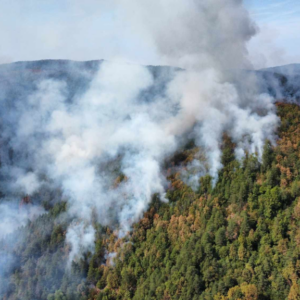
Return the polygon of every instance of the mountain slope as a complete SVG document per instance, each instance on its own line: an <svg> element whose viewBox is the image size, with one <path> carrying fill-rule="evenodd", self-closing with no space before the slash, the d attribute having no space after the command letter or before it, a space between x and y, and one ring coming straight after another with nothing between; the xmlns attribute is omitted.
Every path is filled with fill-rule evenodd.
<svg viewBox="0 0 300 300"><path fill-rule="evenodd" d="M92 275L99 267L92 258L89 269L89 281L97 286L90 294L89 299L154 299L298 299L300 295L299 227L300 217L299 211L300 181L299 175L300 167L299 153L300 108L294 105L278 104L278 112L282 122L279 132L278 147L272 148L267 142L261 164L252 156L247 157L240 163L233 158L233 145L228 137L224 137L223 160L224 165L215 188L210 187L209 178L202 178L202 185L199 191L194 192L180 180L177 173L171 176L172 187L167 191L170 204L160 205L154 202L151 209L136 226L132 234L131 243L115 245L118 249L114 267L99 266L104 275Z"/></svg>
<svg viewBox="0 0 300 300"><path fill-rule="evenodd" d="M278 113L281 119L278 145L274 148L267 143L265 147L262 164L258 162L256 157L248 156L240 163L234 159L233 153L234 145L225 135L222 161L224 165L215 188L211 188L210 177L201 178L201 188L195 192L182 181L179 173L170 172L171 185L166 193L170 203L161 203L155 197L149 210L134 228L130 238L118 239L110 229L95 224L97 231L96 250L94 254L88 253L79 263L73 263L71 271L67 272L60 268L61 263L67 250L63 242L65 235L65 224L56 217L64 211L64 205L54 206L48 215L42 216L29 225L30 233L15 251L23 265L14 270L10 287L4 299L121 299L298 299L300 292L299 226L300 218L299 202L300 190L300 147L300 110L298 106L287 104L278 104ZM180 160L183 165L194 154L190 148L181 153Z"/></svg>
<svg viewBox="0 0 300 300"><path fill-rule="evenodd" d="M187 167L193 159L202 160L199 150L191 140L165 162L163 171L169 181L166 193L167 203L160 201L154 194L150 207L141 220L133 226L131 234L123 237L113 227L100 225L95 217L91 220L97 235L93 251L86 251L82 257L72 262L68 261L70 246L66 241L67 227L75 220L66 213L69 205L59 191L43 191L31 198L20 198L17 209L19 217L37 201L42 204L45 212L27 223L17 232L4 238L0 243L1 271L0 294L3 299L17 300L110 299L202 299L222 300L237 299L300 299L299 221L300 172L300 109L296 104L278 103L277 108L281 123L278 133L277 147L266 141L261 163L255 154L246 156L242 161L236 160L234 154L235 145L228 133L224 133L222 145L222 168L214 186L209 175L202 177L200 187L194 190L186 184L185 175L194 172ZM34 90L42 79L63 79L68 86L67 100L71 102L87 89L101 62L41 61L0 66L0 76L1 96L5 105L14 106ZM163 90L166 83L172 76L174 70L166 67L147 67L157 80L152 89L144 91L143 100L150 101L154 90ZM288 90L284 75L275 73L276 84L273 80L262 83L262 89L275 92L281 81L280 93L290 95L289 101L297 101L294 91ZM116 186L127 180L124 174L119 174L115 181ZM263 77L270 79L270 71L263 71ZM6 178L1 178L1 183L4 188Z"/></svg>

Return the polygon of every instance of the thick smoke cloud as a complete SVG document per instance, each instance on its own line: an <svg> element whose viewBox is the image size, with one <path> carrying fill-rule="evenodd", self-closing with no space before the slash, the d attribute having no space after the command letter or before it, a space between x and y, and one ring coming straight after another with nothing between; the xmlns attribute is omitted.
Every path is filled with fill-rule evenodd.
<svg viewBox="0 0 300 300"><path fill-rule="evenodd" d="M43 188L60 189L64 199L68 200L68 213L74 220L67 232L67 241L71 246L70 261L85 251L93 249L94 230L91 224L92 216L96 215L99 222L108 225L118 225L120 237L126 234L147 208L153 194L159 194L161 200L165 201L166 180L163 175L162 164L189 138L194 138L197 145L205 149L210 173L216 181L218 170L222 167L220 159L222 135L226 131L237 144L236 155L241 158L246 151L260 155L266 138L274 142L274 132L278 123L272 97L265 94L257 94L252 82L247 83L247 92L242 92L235 84L227 82L229 77L225 70L250 67L247 57L246 44L255 32L255 28L240 0L174 1L133 1L129 3L124 1L114 1L111 6L128 27L147 40L152 40L163 62L184 68L184 70L172 69L166 74L162 71L158 78L149 68L136 65L107 62L101 64L87 91L69 99L67 83L57 78L42 80L27 98L17 102L11 110L2 112L2 138L9 141L8 145L15 153L14 166L10 165L9 158L3 161L2 175L8 178L5 193L33 195ZM193 166L200 169L195 174L203 175L206 169L200 162L194 162ZM134 6L135 16L131 13Z"/></svg>
<svg viewBox="0 0 300 300"><path fill-rule="evenodd" d="M142 36L151 37L155 44L160 57L169 65L170 64L190 69L200 69L207 68L224 69L249 68L251 65L247 58L247 51L246 44L256 32L256 26L250 18L247 10L245 9L241 0L232 0L226 1L222 0L200 1L189 0L185 1L179 0L154 1L148 0L142 2L137 0L130 1L129 5L127 1L117 0L113 2L119 15L133 30L138 32ZM133 15L133 11L138 12Z"/></svg>
<svg viewBox="0 0 300 300"><path fill-rule="evenodd" d="M90 224L91 216L95 212L102 224L119 224L121 235L125 234L145 210L153 194L157 192L164 201L165 180L161 168L163 163L181 144L187 136L195 138L197 144L206 150L210 174L216 178L218 171L221 167L220 158L221 153L220 146L223 132L227 131L239 145L237 150L241 153L246 150L260 154L265 138L271 139L277 118L272 107L272 98L265 95L253 96L251 105L245 108L240 106L238 92L232 84L220 82L214 70L199 72L177 71L163 93L152 94L150 100L146 97L145 90L154 89L154 78L147 68L134 65L103 62L88 91L82 96L70 103L66 97L66 86L63 82L49 79L40 83L36 91L20 104L15 112L18 116L15 128L9 128L14 134L10 141L10 147L20 154L17 167L7 168L7 176L12 179L11 187L23 193L33 194L45 185L63 190L63 197L69 201L69 214L80 221L71 226L67 234L67 240L72 246L71 259L80 253L76 252L93 248L93 230ZM262 103L269 108L264 115L259 115L256 110L261 108ZM115 185L118 176L125 176L124 180Z"/></svg>

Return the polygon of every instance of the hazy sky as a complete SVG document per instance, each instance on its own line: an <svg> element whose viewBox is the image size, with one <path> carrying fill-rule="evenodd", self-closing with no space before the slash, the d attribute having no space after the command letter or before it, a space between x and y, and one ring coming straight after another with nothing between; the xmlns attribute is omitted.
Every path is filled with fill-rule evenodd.
<svg viewBox="0 0 300 300"><path fill-rule="evenodd" d="M259 52L260 49L264 55L264 58L257 59L263 63L263 59L267 65L286 64L284 63L300 62L300 0L246 0L245 3L249 10L252 17L256 22L260 28L260 32L257 37L253 41L250 49L256 48Z"/></svg>
<svg viewBox="0 0 300 300"><path fill-rule="evenodd" d="M153 64L157 63L157 56L154 50L153 42L143 34L142 30L135 28L121 21L120 16L121 12L111 6L110 2L115 1L90 0L0 0L0 63L23 60L33 60L51 58L63 58L80 60L99 59L103 58L114 60L119 59L133 61L140 63ZM300 0L245 0L245 4L249 9L250 14L260 27L259 35L249 44L250 55L255 67L262 67L295 62L300 62L300 55L298 51L300 47ZM131 13L135 13L133 6Z"/></svg>

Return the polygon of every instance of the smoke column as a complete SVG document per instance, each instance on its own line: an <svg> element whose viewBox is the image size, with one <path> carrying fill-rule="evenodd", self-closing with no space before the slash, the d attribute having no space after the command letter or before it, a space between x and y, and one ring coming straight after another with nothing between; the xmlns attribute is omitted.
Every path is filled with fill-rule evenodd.
<svg viewBox="0 0 300 300"><path fill-rule="evenodd" d="M222 167L220 160L222 135L226 131L237 144L236 154L240 157L247 151L261 155L264 142L268 139L274 142L274 133L278 122L272 98L266 94L257 94L255 84L247 82L247 92L239 90L229 79L228 70L252 68L247 56L247 43L257 30L240 0L208 0L124 1L112 1L110 7L115 13L119 22L124 22L142 41L151 41L155 52L162 63L182 68L163 69L157 76L150 68L133 64L106 62L101 63L87 90L69 99L67 83L57 78L41 80L27 97L1 111L1 138L6 144L2 143L2 177L6 178L4 190L6 196L15 198L23 194L33 195L42 189L61 189L63 198L68 201L68 213L74 221L69 227L66 241L71 245L70 262L87 250L93 250L94 240L94 230L91 223L91 215L96 214L98 221L105 225L118 224L120 237L126 234L147 208L153 194L157 193L162 201L166 201L165 196L166 181L162 172L162 164L191 136L206 152L210 175L216 179L218 170ZM14 152L14 163L11 164L8 153L11 148ZM8 214L5 225L13 231ZM7 201L0 205L0 211L7 205ZM118 176L125 178L115 185Z"/></svg>

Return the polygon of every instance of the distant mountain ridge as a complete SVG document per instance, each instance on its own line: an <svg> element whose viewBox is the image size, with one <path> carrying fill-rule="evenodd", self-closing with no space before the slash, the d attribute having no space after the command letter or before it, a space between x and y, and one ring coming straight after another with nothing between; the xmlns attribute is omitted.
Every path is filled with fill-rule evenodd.
<svg viewBox="0 0 300 300"><path fill-rule="evenodd" d="M63 68L67 68L73 65L84 68L93 70L101 64L105 59L93 60L79 61L75 60L63 59L41 59L43 60L27 61L20 61L8 63L0 64L0 71L7 70L20 70L21 68L25 69L29 69L42 68L46 70L57 68L55 69ZM290 64L264 68L258 69L255 71L260 72L275 72L285 74L290 74L294 72L296 73L300 73L300 64L294 63L295 64ZM173 68L165 65L162 66L158 65L150 65L153 67L166 67Z"/></svg>
<svg viewBox="0 0 300 300"><path fill-rule="evenodd" d="M104 60L75 61L71 60L51 60L23 61L5 64L0 64L0 98L13 99L21 99L25 97L35 89L38 82L45 79L52 79L65 81L68 87L68 92L70 97L85 91ZM254 76L257 82L258 92L265 92L271 94L277 99L285 99L289 102L300 102L300 64L291 64L289 65L280 66L251 71L243 71L239 72L233 76L239 84L243 81L239 80L244 76ZM161 88L174 76L174 72L180 70L179 68L164 66L145 66L152 74L157 83L157 88Z"/></svg>
<svg viewBox="0 0 300 300"><path fill-rule="evenodd" d="M272 67L260 69L257 71L264 72L269 72L278 73L286 75L300 75L300 64L287 64L289 65L285 65Z"/></svg>
<svg viewBox="0 0 300 300"><path fill-rule="evenodd" d="M10 63L0 64L0 70L8 70L33 69L38 68L49 69L58 68L56 69L69 67L75 64L82 67L93 69L94 67L98 67L98 65L104 60L95 60L81 61L77 61L65 59L43 59L45 60L27 61L19 61Z"/></svg>

